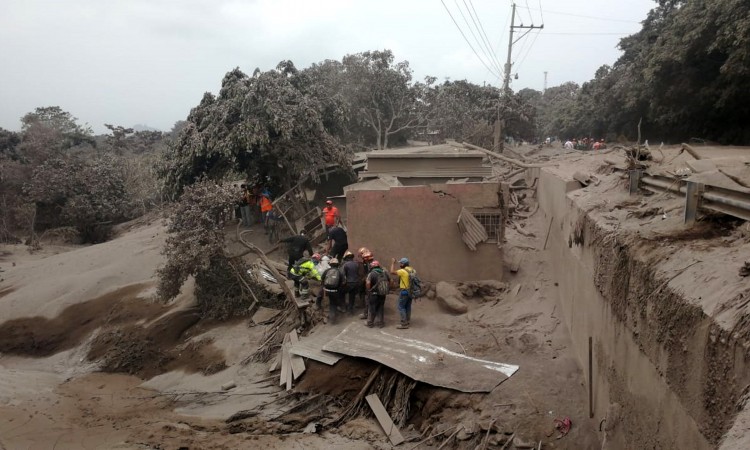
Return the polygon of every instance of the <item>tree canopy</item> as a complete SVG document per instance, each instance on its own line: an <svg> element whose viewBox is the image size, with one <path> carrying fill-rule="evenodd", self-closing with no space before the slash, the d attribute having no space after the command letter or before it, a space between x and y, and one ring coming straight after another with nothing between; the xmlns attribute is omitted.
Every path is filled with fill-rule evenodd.
<svg viewBox="0 0 750 450"><path fill-rule="evenodd" d="M339 142L326 128L323 119L324 106L318 99L302 91L296 84L297 70L291 65L280 64L276 70L265 72L256 71L251 77L236 69L225 75L218 96L206 93L199 105L192 109L177 140L168 152L159 173L175 195L200 178L221 179L229 174L238 173L277 188L290 187L307 175L315 177L318 170L330 164L348 166L348 156Z"/></svg>

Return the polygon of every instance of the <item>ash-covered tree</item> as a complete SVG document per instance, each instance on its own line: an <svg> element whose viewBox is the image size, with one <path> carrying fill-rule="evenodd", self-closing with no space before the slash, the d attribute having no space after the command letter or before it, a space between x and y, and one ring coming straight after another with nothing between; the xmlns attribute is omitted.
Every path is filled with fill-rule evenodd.
<svg viewBox="0 0 750 450"><path fill-rule="evenodd" d="M179 195L185 187L204 177L218 181L229 173L240 173L251 179L256 179L280 191L292 186L305 176L312 176L315 180L320 169L331 164L349 167L349 159L346 151L336 138L327 131L323 121L323 105L318 99L301 91L294 83L296 71L291 64L284 62L275 70L264 72L257 71L250 77L238 69L227 73L217 96L206 93L199 105L192 109L178 138L166 153L163 163L159 168L160 176L174 195Z"/></svg>
<svg viewBox="0 0 750 450"><path fill-rule="evenodd" d="M167 259L165 265L158 270L158 280L157 295L163 302L175 298L188 277L193 276L196 282L196 297L201 315L205 317L224 319L248 313L254 296L262 296L261 290L247 274L246 269L239 258L233 260L226 254L225 229L232 219L237 194L230 186L203 180L186 187L182 195L175 205L178 213L172 215L167 229L168 235L163 253ZM253 294L247 291L253 288Z"/></svg>
<svg viewBox="0 0 750 450"><path fill-rule="evenodd" d="M127 216L129 202L126 193L121 161L109 154L89 155L82 154L50 159L34 169L31 179L25 187L26 197L36 205L37 221L42 228L62 227L67 226L75 228L83 242L96 243L108 240L113 225Z"/></svg>
<svg viewBox="0 0 750 450"><path fill-rule="evenodd" d="M412 72L407 61L396 62L393 53L389 50L364 52L345 56L342 61L342 69L346 75L343 84L349 109L359 123L371 129L377 149L388 148L389 142L398 134L426 126L428 106L425 102L425 97L435 78L428 78L423 82L412 83Z"/></svg>

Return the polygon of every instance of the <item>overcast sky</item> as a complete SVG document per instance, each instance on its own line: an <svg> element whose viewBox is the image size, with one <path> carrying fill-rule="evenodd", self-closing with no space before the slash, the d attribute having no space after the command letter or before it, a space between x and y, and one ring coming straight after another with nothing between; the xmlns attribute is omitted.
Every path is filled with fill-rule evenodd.
<svg viewBox="0 0 750 450"><path fill-rule="evenodd" d="M238 66L248 74L256 68L271 70L280 60L291 59L299 69L325 59L339 59L346 54L385 48L393 50L397 60L408 60L416 79L426 75L500 85L500 78L492 72L500 72L507 53L511 0L305 0L0 0L0 127L18 130L21 116L39 106L60 106L102 134L105 123L128 126L143 124L167 131L197 104L205 91L217 92L224 73ZM541 32L534 31L514 45L512 89L543 89L546 70L550 87L568 81L583 82L591 79L598 66L613 63L619 55L616 45L621 37L638 31L654 0L517 0L516 24L545 26ZM470 13L476 13L500 68L496 69L472 35L475 26ZM456 21L490 70L479 60L452 21Z"/></svg>

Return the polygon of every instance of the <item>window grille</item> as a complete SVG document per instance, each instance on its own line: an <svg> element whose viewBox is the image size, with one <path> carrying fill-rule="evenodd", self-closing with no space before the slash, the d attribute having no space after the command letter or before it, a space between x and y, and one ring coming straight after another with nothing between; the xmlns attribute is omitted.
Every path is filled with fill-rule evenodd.
<svg viewBox="0 0 750 450"><path fill-rule="evenodd" d="M485 210L477 209L472 211L473 216L484 226L488 236L487 242L492 243L497 243L501 236L502 223L503 217L501 211L497 210Z"/></svg>

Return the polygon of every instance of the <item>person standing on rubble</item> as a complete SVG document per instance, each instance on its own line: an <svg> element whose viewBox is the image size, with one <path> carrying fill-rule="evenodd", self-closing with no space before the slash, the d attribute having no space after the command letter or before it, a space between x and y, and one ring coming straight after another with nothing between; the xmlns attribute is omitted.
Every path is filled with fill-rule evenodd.
<svg viewBox="0 0 750 450"><path fill-rule="evenodd" d="M346 231L342 228L338 226L328 229L327 245L324 253L340 260L343 260L344 253L348 250L348 240Z"/></svg>
<svg viewBox="0 0 750 450"><path fill-rule="evenodd" d="M384 304L389 290L390 280L388 273L383 270L378 261L373 261L370 265L371 269L367 277L365 285L370 298L367 303L367 307L369 308L367 324L368 327L378 326L380 328L384 328Z"/></svg>
<svg viewBox="0 0 750 450"><path fill-rule="evenodd" d="M294 281L295 295L306 297L309 293L309 284L308 279L321 280L321 276L314 266L319 262L321 257L319 253L314 253L310 259L306 258L303 258L295 262L293 266L289 271L290 277Z"/></svg>
<svg viewBox="0 0 750 450"><path fill-rule="evenodd" d="M322 276L322 287L316 301L319 310L322 308L322 304L324 297L328 296L329 306L329 316L328 318L329 324L334 324L338 315L338 309L340 305L342 296L341 294L345 288L345 277L339 265L339 260L335 257L330 260L331 267L324 272Z"/></svg>
<svg viewBox="0 0 750 450"><path fill-rule="evenodd" d="M300 234L283 239L279 241L287 244L288 262L288 271L292 268L295 262L303 258L305 250L311 257L314 253L311 244L304 231L303 230Z"/></svg>
<svg viewBox="0 0 750 450"><path fill-rule="evenodd" d="M342 225L341 219L339 211L337 207L335 207L332 200L326 200L326 206L322 209L321 218L323 219L326 231L327 232L333 227Z"/></svg>
<svg viewBox="0 0 750 450"><path fill-rule="evenodd" d="M398 308L401 322L399 326L396 327L399 329L408 329L410 324L412 300L413 301L410 291L411 286L410 279L410 273L415 270L410 265L408 258L404 257L398 261L399 265L399 269L395 271L396 258L392 259L390 267L390 273L397 276L399 281L399 291Z"/></svg>
<svg viewBox="0 0 750 450"><path fill-rule="evenodd" d="M343 258L344 262L342 269L344 274L346 283L345 292L348 297L347 311L351 316L354 312L355 299L361 285L360 270L360 264L354 260L354 254L347 250L344 254Z"/></svg>
<svg viewBox="0 0 750 450"><path fill-rule="evenodd" d="M261 213L261 221L265 230L265 234L268 234L269 230L269 214L273 209L273 205L270 192L265 188L261 193L260 199L259 201Z"/></svg>
<svg viewBox="0 0 750 450"><path fill-rule="evenodd" d="M366 280L371 268L371 263L375 260L372 253L367 247L362 247L358 250L357 257L357 261L359 269L359 277L361 281L359 288L360 296L364 304L364 310L362 315L360 315L360 319L368 319L369 309L369 303L370 297L366 288Z"/></svg>

